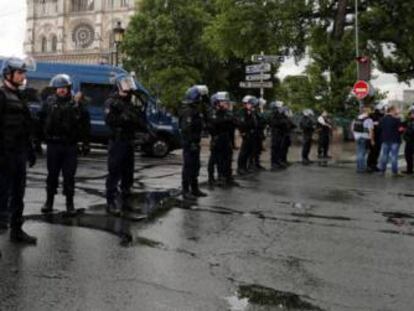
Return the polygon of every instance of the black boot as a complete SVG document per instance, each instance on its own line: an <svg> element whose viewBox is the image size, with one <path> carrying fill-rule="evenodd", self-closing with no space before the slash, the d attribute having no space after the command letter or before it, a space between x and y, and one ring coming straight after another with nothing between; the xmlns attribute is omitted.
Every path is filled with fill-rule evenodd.
<svg viewBox="0 0 414 311"><path fill-rule="evenodd" d="M73 196L66 196L66 211L67 215L72 216L76 215L76 211L74 207L74 203Z"/></svg>
<svg viewBox="0 0 414 311"><path fill-rule="evenodd" d="M206 193L202 192L199 188L198 181L193 181L191 185L191 190L192 188L191 194L197 197L206 197L207 195Z"/></svg>
<svg viewBox="0 0 414 311"><path fill-rule="evenodd" d="M191 193L189 189L190 189L188 182L184 181L183 180L182 187L182 196L184 200L189 200L191 201L196 200L196 197Z"/></svg>
<svg viewBox="0 0 414 311"><path fill-rule="evenodd" d="M119 206L119 205L116 200L108 200L106 208L107 213L115 216L119 216L121 213Z"/></svg>
<svg viewBox="0 0 414 311"><path fill-rule="evenodd" d="M47 195L47 199L41 210L42 213L49 213L53 212L54 198L54 194L48 193Z"/></svg>
<svg viewBox="0 0 414 311"><path fill-rule="evenodd" d="M37 238L33 236L31 236L22 230L21 227L16 227L18 228L12 228L10 232L10 241L14 243L18 243L30 245L36 245L37 243Z"/></svg>

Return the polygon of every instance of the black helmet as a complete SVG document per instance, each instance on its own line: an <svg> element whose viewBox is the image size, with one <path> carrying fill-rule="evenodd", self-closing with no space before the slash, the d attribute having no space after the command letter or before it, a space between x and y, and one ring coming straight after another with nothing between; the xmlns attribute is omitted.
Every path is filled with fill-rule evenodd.
<svg viewBox="0 0 414 311"><path fill-rule="evenodd" d="M72 87L72 82L70 76L66 74L57 74L59 75L55 75L51 80L49 84L50 87L55 88L63 88L68 87L68 88Z"/></svg>
<svg viewBox="0 0 414 311"><path fill-rule="evenodd" d="M3 78L6 78L6 76L12 73L17 70L25 72L28 71L35 71L36 69L36 63L33 58L28 57L23 59L24 58L11 57L6 59L5 59L2 64L1 71Z"/></svg>

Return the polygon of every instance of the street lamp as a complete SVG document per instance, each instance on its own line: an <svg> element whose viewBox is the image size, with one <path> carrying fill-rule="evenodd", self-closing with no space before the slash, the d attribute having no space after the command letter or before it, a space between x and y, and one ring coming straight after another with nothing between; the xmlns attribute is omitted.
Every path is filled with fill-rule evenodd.
<svg viewBox="0 0 414 311"><path fill-rule="evenodd" d="M115 51L115 65L118 66L119 60L119 47L122 42L124 37L125 29L121 26L121 22L119 21L118 21L116 26L113 30L114 37Z"/></svg>

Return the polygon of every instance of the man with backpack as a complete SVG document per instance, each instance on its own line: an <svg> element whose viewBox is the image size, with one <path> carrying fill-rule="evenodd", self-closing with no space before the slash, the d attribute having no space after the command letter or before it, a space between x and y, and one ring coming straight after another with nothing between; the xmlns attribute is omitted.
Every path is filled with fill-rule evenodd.
<svg viewBox="0 0 414 311"><path fill-rule="evenodd" d="M365 173L367 169L367 164L366 160L367 152L369 144L373 147L375 144L374 131L374 125L373 121L370 116L370 108L365 106L362 110L361 114L354 120L353 125L353 130L354 136L357 146L357 173Z"/></svg>

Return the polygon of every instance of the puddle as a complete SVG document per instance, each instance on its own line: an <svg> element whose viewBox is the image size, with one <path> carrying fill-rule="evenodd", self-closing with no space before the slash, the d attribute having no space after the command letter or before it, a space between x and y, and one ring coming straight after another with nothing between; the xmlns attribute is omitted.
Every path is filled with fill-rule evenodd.
<svg viewBox="0 0 414 311"><path fill-rule="evenodd" d="M278 291L274 289L254 284L255 285L240 285L236 296L226 298L226 299L230 306L230 310L235 311L265 310L275 309L276 308L282 310L305 310L322 311L323 309L306 301L300 296L296 294L288 292Z"/></svg>
<svg viewBox="0 0 414 311"><path fill-rule="evenodd" d="M80 227L104 231L111 233L121 238L121 245L126 246L134 244L138 244L150 246L155 246L159 242L154 242L138 237L134 237L131 231L131 226L140 223L149 221L165 213L178 204L177 191L172 190L170 191L158 191L152 192L134 193L129 200L129 204L133 211L121 217L117 217L107 214L105 208L106 204L93 205L75 217L68 217L64 211L43 215L31 215L24 218L28 220L41 221L48 223L76 227Z"/></svg>

